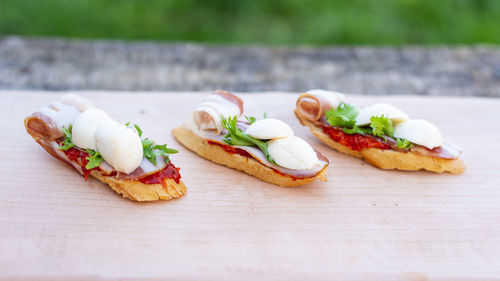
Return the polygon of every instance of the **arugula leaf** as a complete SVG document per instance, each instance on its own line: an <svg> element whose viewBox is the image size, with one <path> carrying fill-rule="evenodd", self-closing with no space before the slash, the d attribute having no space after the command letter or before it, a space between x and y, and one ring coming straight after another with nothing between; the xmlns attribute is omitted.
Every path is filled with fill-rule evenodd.
<svg viewBox="0 0 500 281"><path fill-rule="evenodd" d="M72 125L69 125L69 128L67 129L63 126L62 128L65 139L62 143L62 146L58 147L61 150L66 151L70 148L74 147L74 144L72 140Z"/></svg>
<svg viewBox="0 0 500 281"><path fill-rule="evenodd" d="M136 129L138 133L139 137L142 137L143 132L138 125L134 124L134 126Z"/></svg>
<svg viewBox="0 0 500 281"><path fill-rule="evenodd" d="M97 151L90 149L86 149L87 153L91 156L85 158L89 161L88 162L85 167L88 170L95 168L99 166L103 160L103 158L101 154Z"/></svg>
<svg viewBox="0 0 500 281"><path fill-rule="evenodd" d="M325 116L328 123L332 126L336 126L352 128L355 126L355 118L359 113L356 107L352 105L344 103L341 103L336 110L333 107L329 110L325 111Z"/></svg>
<svg viewBox="0 0 500 281"><path fill-rule="evenodd" d="M397 140L397 147L401 149L408 149L412 147L413 145L409 140L400 138L395 139Z"/></svg>
<svg viewBox="0 0 500 281"><path fill-rule="evenodd" d="M372 129L372 133L374 136L381 137L384 135L391 136L392 138L393 134L393 124L391 120L387 117L383 115L379 116L373 116L370 118L371 124L370 122L370 126Z"/></svg>
<svg viewBox="0 0 500 281"><path fill-rule="evenodd" d="M167 148L167 145L165 144L161 145L156 145L152 148L161 152L160 154L174 154L178 153L179 151L175 149ZM167 155L163 155L165 156Z"/></svg>
<svg viewBox="0 0 500 281"><path fill-rule="evenodd" d="M266 143L257 139L253 138L245 133L237 127L237 118L236 114L233 118L229 117L227 120L224 116L221 116L222 121L221 122L222 126L229 132L224 137L224 142L229 145L248 146L257 146L265 155L268 160L272 163L278 165L271 157L268 152Z"/></svg>
<svg viewBox="0 0 500 281"><path fill-rule="evenodd" d="M129 122L125 123L125 127L126 125L128 127L130 124L130 120Z"/></svg>
<svg viewBox="0 0 500 281"><path fill-rule="evenodd" d="M249 122L247 123L252 124L256 122L258 120L254 117L249 117L245 115L244 118Z"/></svg>
<svg viewBox="0 0 500 281"><path fill-rule="evenodd" d="M178 151L174 149L169 148L168 149L166 144L160 145L154 145L154 142L148 138L144 138L143 140L142 138L143 153L144 157L154 165L155 165L156 167L157 163L156 157L161 155L165 157L165 162L167 163L170 161L169 156L169 154L173 154L178 153ZM134 126L136 129L140 137L142 136L143 132L138 125L134 124Z"/></svg>

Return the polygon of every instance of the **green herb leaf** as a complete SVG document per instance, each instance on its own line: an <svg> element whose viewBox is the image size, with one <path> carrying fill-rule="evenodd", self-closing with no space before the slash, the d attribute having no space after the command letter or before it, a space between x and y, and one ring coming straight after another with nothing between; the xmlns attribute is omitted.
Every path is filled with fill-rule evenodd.
<svg viewBox="0 0 500 281"><path fill-rule="evenodd" d="M88 170L95 168L99 166L103 160L103 158L101 154L97 151L90 149L86 149L87 153L91 156L85 158L89 161L88 162L85 167Z"/></svg>
<svg viewBox="0 0 500 281"><path fill-rule="evenodd" d="M231 117L227 119L223 116L221 116L222 121L221 122L222 126L229 132L224 137L224 142L229 145L248 146L257 146L265 155L268 160L272 163L278 165L271 157L268 152L266 143L257 139L253 138L246 134L240 129L237 126L237 116Z"/></svg>
<svg viewBox="0 0 500 281"><path fill-rule="evenodd" d="M169 156L169 154L173 154L178 153L178 151L174 149L169 148L168 149L166 144L160 145L154 145L154 143L151 139L147 138L143 138L145 139L142 139L143 153L144 157L154 165L156 166L157 164L157 156L161 156L160 155L165 157L165 162L167 163L170 161ZM134 126L138 132L139 136L142 136L143 132L138 125L134 124Z"/></svg>
<svg viewBox="0 0 500 281"><path fill-rule="evenodd" d="M409 140L400 138L395 139L397 140L397 147L401 149L408 149L412 147L413 145Z"/></svg>
<svg viewBox="0 0 500 281"><path fill-rule="evenodd" d="M157 166L156 155L153 150L153 147L151 146L144 147L144 144L143 147L143 153L144 157L154 165Z"/></svg>
<svg viewBox="0 0 500 281"><path fill-rule="evenodd" d="M254 117L249 117L245 115L244 118L249 122L247 123L252 124L256 122L258 120Z"/></svg>
<svg viewBox="0 0 500 281"><path fill-rule="evenodd" d="M128 122L124 125L128 127L130 124L130 122Z"/></svg>
<svg viewBox="0 0 500 281"><path fill-rule="evenodd" d="M62 143L62 146L59 147L60 150L66 151L70 148L74 147L74 144L72 140L72 125L69 125L69 128L67 129L63 126L62 128L65 139Z"/></svg>
<svg viewBox="0 0 500 281"><path fill-rule="evenodd" d="M266 119L267 117L267 112L264 112L263 117L263 119Z"/></svg>
<svg viewBox="0 0 500 281"><path fill-rule="evenodd" d="M167 145L165 144L161 145L155 145L153 148L153 149L158 150L164 153L169 154L174 154L178 153L178 150L172 149L171 148L167 148Z"/></svg>
<svg viewBox="0 0 500 281"><path fill-rule="evenodd" d="M153 141L148 138L146 138L142 140L142 144L143 148L151 147L153 145Z"/></svg>
<svg viewBox="0 0 500 281"><path fill-rule="evenodd" d="M371 134L371 129L369 128L362 128L355 125L351 129L344 127L342 129L343 131L348 134Z"/></svg>
<svg viewBox="0 0 500 281"><path fill-rule="evenodd" d="M355 127L355 118L359 113L356 107L345 103L341 103L336 110L333 107L329 110L325 111L325 116L328 123L332 126L337 126L351 128Z"/></svg>
<svg viewBox="0 0 500 281"><path fill-rule="evenodd" d="M143 132L138 125L134 124L134 126L136 129L138 133L139 137L142 137Z"/></svg>
<svg viewBox="0 0 500 281"><path fill-rule="evenodd" d="M393 134L393 124L391 120L383 115L379 116L373 116L370 118L371 124L370 122L370 126L372 129L372 133L374 136L381 137L384 135L391 136L392 138Z"/></svg>

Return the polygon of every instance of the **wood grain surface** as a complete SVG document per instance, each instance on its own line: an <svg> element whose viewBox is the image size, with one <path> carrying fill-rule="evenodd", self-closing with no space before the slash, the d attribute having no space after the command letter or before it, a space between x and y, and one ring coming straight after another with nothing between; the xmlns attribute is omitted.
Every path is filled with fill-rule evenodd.
<svg viewBox="0 0 500 281"><path fill-rule="evenodd" d="M23 118L58 97L62 93L40 92L0 91L0 113L3 121L0 147L0 280L152 280L456 280L487 280L500 278L500 100L483 98L391 97L350 96L351 101L362 106L380 100L398 106L414 118L425 118L439 126L446 139L462 147L467 170L461 175L379 170L354 158L332 151L299 125L292 112L298 94L284 93L243 94L247 114L260 116L264 113L288 121L297 135L305 139L330 159L329 180L295 188L285 188L267 184L244 174L202 159L175 142L170 131L181 123L205 93L81 92L114 118L139 124L147 136L181 150L171 158L181 169L182 178L188 188L188 194L179 200L150 203L136 203L122 198L94 179L85 182L77 172L53 158L31 139L23 127Z"/></svg>

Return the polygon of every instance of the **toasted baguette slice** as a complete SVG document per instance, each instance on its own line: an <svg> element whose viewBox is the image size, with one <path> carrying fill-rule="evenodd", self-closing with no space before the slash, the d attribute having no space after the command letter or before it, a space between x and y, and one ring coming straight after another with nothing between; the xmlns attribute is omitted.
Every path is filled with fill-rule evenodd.
<svg viewBox="0 0 500 281"><path fill-rule="evenodd" d="M342 153L363 159L367 162L382 169L415 170L425 170L439 173L448 172L454 174L461 174L465 169L465 165L461 159L445 159L409 152L401 152L394 150L386 150L375 148L366 148L359 151L353 150L335 141L328 135L324 133L322 128L303 118L295 110L295 115L302 125L309 127L310 131L323 142L332 148Z"/></svg>
<svg viewBox="0 0 500 281"><path fill-rule="evenodd" d="M232 154L227 152L219 146L209 144L207 140L195 134L190 130L182 126L173 130L172 132L177 141L189 149L195 152L202 157L219 164L244 172L261 180L266 182L281 186L297 186L306 184L318 179L324 181L327 179L326 172L327 165L317 174L313 177L303 178L297 178L280 173L262 164L253 158L247 157L237 154Z"/></svg>
<svg viewBox="0 0 500 281"><path fill-rule="evenodd" d="M135 201L146 201L167 200L183 196L186 192L186 187L182 181L176 183L174 179L165 179L163 184L146 184L136 180L124 180L118 179L113 176L107 176L102 174L99 170L95 169L90 171L90 175L111 187L117 193L128 199ZM65 158L54 147L55 140L51 139L50 127L43 118L33 115L26 118L24 123L27 131L33 138L38 143L50 154L56 158L73 167L80 164Z"/></svg>

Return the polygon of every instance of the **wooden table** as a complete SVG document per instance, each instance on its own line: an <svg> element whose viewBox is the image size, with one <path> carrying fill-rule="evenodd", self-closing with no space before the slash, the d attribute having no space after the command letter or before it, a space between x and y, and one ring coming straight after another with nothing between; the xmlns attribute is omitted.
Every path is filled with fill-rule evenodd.
<svg viewBox="0 0 500 281"><path fill-rule="evenodd" d="M324 279L381 280L440 280L471 279L478 280L500 278L500 116L500 100L483 98L383 97L351 96L351 101L360 105L381 101L397 105L414 118L425 118L437 124L448 140L464 148L463 158L468 168L462 175L391 171L377 169L359 160L332 151L299 125L292 112L297 95L288 93L242 94L246 104L246 113L261 116L265 110L269 116L286 120L300 137L304 138L331 160L328 183L319 182L296 188L283 188L264 183L249 176L202 159L175 142L169 131L179 124L203 97L202 93L151 93L81 92L119 121L134 121L153 139L179 149L180 153L172 157L188 187L188 194L179 200L150 203L136 203L122 198L95 180L84 181L78 173L50 156L24 131L23 118L62 93L0 91L3 127L0 142L0 280L106 280L110 279L205 280L320 280Z"/></svg>

